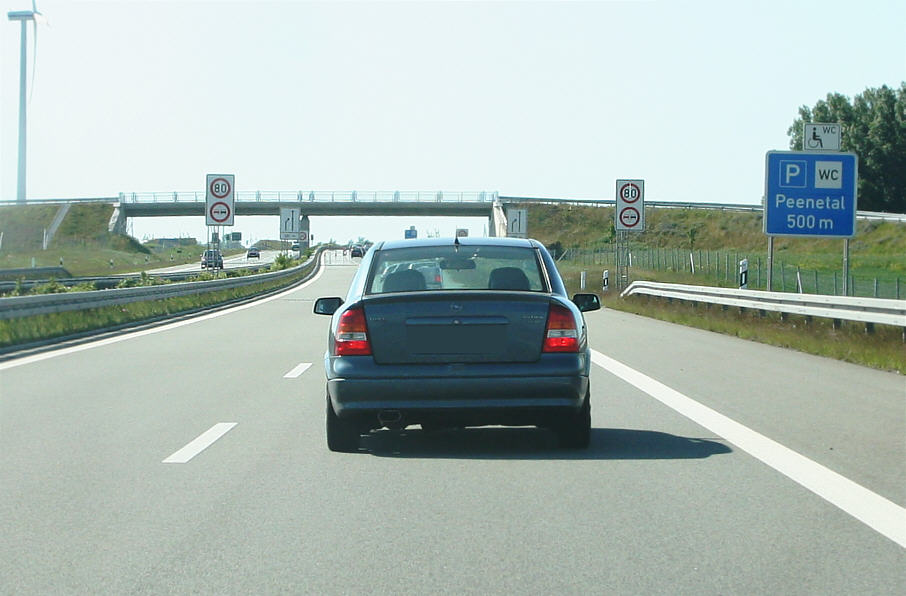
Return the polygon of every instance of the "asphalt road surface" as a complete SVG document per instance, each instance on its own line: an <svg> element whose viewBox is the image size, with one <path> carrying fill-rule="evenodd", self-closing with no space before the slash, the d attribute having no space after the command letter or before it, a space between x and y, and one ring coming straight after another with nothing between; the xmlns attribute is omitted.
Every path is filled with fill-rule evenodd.
<svg viewBox="0 0 906 596"><path fill-rule="evenodd" d="M320 275L302 287L240 308L58 352L0 363L0 589L1 594L373 594L905 594L906 585L906 386L903 377L608 310L587 313L595 364L592 371L592 445L585 453L559 450L551 433L534 429L485 428L425 435L417 426L402 433L383 431L365 437L360 454L334 454L325 448L323 355L329 318L311 314L314 297L344 294L357 262L334 253Z"/></svg>
<svg viewBox="0 0 906 596"><path fill-rule="evenodd" d="M248 259L245 252L240 254L224 257L224 269L242 269L250 265L265 264L273 262L276 257L281 252L274 250L262 250L260 258L256 258ZM201 272L200 259L196 262L150 270L147 272L156 274L182 272Z"/></svg>

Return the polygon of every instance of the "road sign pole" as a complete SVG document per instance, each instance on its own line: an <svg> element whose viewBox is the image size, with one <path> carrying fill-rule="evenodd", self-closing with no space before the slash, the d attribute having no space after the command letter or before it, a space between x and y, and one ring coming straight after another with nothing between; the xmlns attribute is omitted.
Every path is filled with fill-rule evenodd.
<svg viewBox="0 0 906 596"><path fill-rule="evenodd" d="M773 244L774 236L768 236L767 264L767 290L768 292L772 291L773 286L772 282L773 276Z"/></svg>
<svg viewBox="0 0 906 596"><path fill-rule="evenodd" d="M849 238L845 238L844 241L843 268L843 295L848 297L849 293L848 283L849 277Z"/></svg>

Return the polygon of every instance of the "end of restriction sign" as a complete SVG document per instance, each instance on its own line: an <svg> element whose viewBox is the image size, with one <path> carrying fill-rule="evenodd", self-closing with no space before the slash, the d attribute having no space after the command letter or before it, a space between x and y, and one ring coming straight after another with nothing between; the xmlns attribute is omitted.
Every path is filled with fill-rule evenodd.
<svg viewBox="0 0 906 596"><path fill-rule="evenodd" d="M235 176L231 174L207 174L206 179L206 226L234 226L234 190Z"/></svg>
<svg viewBox="0 0 906 596"><path fill-rule="evenodd" d="M644 180L638 179L620 179L616 181L615 217L614 228L618 231L629 231L644 230Z"/></svg>

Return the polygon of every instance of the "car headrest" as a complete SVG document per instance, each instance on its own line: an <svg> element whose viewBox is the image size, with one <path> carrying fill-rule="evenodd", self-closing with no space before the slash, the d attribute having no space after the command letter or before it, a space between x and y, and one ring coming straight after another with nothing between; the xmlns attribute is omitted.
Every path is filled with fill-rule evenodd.
<svg viewBox="0 0 906 596"><path fill-rule="evenodd" d="M502 267L491 271L488 284L489 289L506 290L529 290L530 286L528 278L521 269L514 267Z"/></svg>
<svg viewBox="0 0 906 596"><path fill-rule="evenodd" d="M426 290L426 284L423 274L416 270L408 269L392 273L384 280L383 287L383 292L398 292Z"/></svg>

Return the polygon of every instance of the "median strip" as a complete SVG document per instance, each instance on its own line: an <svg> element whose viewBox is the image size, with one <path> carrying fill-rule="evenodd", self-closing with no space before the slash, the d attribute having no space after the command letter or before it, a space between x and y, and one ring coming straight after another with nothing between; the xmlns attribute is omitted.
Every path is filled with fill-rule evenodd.
<svg viewBox="0 0 906 596"><path fill-rule="evenodd" d="M740 449L771 467L906 549L906 509L804 456L735 421L644 374L597 351L592 350L592 362L625 381L696 423L724 438Z"/></svg>
<svg viewBox="0 0 906 596"><path fill-rule="evenodd" d="M212 444L232 429L238 423L218 423L191 442L162 461L162 463L186 463Z"/></svg>

